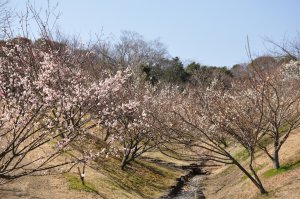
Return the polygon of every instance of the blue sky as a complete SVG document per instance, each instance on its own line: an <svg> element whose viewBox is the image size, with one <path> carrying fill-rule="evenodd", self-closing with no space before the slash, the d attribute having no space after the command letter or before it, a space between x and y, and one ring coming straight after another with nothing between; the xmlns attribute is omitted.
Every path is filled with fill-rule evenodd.
<svg viewBox="0 0 300 199"><path fill-rule="evenodd" d="M83 40L87 40L96 33L103 31L106 35L112 34L117 37L122 30L136 31L148 40L158 39L166 45L171 56L179 56L183 61L194 60L207 65L227 66L231 67L234 64L248 61L248 59L245 48L248 36L250 40L251 49L254 55L258 55L267 52L266 43L263 38L269 38L279 43L284 39L294 39L300 32L300 0L184 0L76 0L50 0L52 6L58 1L57 11L61 12L60 18L58 22L59 27L65 33L69 35L76 34L81 36ZM26 0L11 0L11 6L15 8L17 12L25 8ZM48 0L28 0L32 3L36 3L36 7L46 7Z"/></svg>

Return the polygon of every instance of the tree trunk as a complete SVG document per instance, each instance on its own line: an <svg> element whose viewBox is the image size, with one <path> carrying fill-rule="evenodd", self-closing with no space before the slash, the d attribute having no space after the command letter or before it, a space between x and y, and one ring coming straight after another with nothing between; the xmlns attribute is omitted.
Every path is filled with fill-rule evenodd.
<svg viewBox="0 0 300 199"><path fill-rule="evenodd" d="M261 191L259 192L263 195L269 194L268 193L263 186L264 185L260 185L256 187Z"/></svg>
<svg viewBox="0 0 300 199"><path fill-rule="evenodd" d="M104 138L104 142L105 140L106 142L111 134L109 129L107 129L106 132L106 134Z"/></svg>
<svg viewBox="0 0 300 199"><path fill-rule="evenodd" d="M276 148L274 151L273 160L273 168L277 170L278 169L280 168L279 157L279 152Z"/></svg>
<svg viewBox="0 0 300 199"><path fill-rule="evenodd" d="M274 146L273 159L272 158L273 164L273 168L277 170L278 169L280 168L279 157L279 147L280 149L279 142L279 129L277 128L275 132L276 132L275 135L274 145L272 146Z"/></svg>
<svg viewBox="0 0 300 199"><path fill-rule="evenodd" d="M85 167L86 163L84 163L82 172L81 172L79 167L77 167L78 169L79 175L83 186L84 184L85 186Z"/></svg>
<svg viewBox="0 0 300 199"><path fill-rule="evenodd" d="M266 194L268 193L263 186L261 182L260 184L260 180L259 182L251 176L251 174L240 164L234 159L232 159L235 165L238 166L238 167L251 181L259 190L262 195Z"/></svg>
<svg viewBox="0 0 300 199"><path fill-rule="evenodd" d="M120 165L122 171L123 169L124 171L126 164L127 166L128 160L127 162L128 156L126 155L125 154Z"/></svg>
<svg viewBox="0 0 300 199"><path fill-rule="evenodd" d="M263 186L261 181L258 176L252 165L252 162L249 166L250 169L253 175L256 180L257 185L258 184L257 188L259 189L261 194L267 194L267 193Z"/></svg>

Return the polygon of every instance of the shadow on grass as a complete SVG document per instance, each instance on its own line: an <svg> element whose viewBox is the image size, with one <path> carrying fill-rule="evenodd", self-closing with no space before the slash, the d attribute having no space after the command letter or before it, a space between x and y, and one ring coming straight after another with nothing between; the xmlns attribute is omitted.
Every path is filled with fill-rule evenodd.
<svg viewBox="0 0 300 199"><path fill-rule="evenodd" d="M149 163L141 161L136 160L135 163L136 163L142 166L143 167L147 168L148 170L156 174L160 175L164 177L166 177L166 176L162 169L161 169L156 166L150 164L152 163Z"/></svg>
<svg viewBox="0 0 300 199"><path fill-rule="evenodd" d="M237 152L233 155L235 159L236 159L240 161L244 161L248 159L249 157L249 155L246 149L243 149Z"/></svg>
<svg viewBox="0 0 300 199"><path fill-rule="evenodd" d="M175 180L178 174L174 171L166 168L162 168L157 165L139 160L133 162L129 165L122 171L119 166L120 160L119 160L110 157L108 161L98 161L98 169L105 172L101 172L110 178L109 183L115 188L113 189L119 188L124 190L130 193L134 192L143 198L155 198L158 194L167 190L170 185L170 180Z"/></svg>

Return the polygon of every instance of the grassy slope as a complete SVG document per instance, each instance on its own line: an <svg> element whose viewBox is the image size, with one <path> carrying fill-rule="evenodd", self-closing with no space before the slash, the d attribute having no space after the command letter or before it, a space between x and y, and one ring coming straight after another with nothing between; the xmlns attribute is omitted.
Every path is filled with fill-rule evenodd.
<svg viewBox="0 0 300 199"><path fill-rule="evenodd" d="M174 184L176 178L182 175L182 171L168 168L144 161L138 160L127 167L125 171L121 171L119 168L119 160L111 158L102 159L89 165L86 169L86 186L82 185L77 172L77 168L73 168L70 173L56 175L44 176L28 176L0 187L0 198L50 198L54 199L63 198L100 198L115 199L130 198L134 199L145 198L157 198L165 193L170 186Z"/></svg>
<svg viewBox="0 0 300 199"><path fill-rule="evenodd" d="M123 171L121 171L119 165L121 160L110 157L108 158L100 158L96 161L90 162L86 168L86 186L83 186L79 178L77 167L74 167L69 173L56 175L44 176L28 176L12 182L6 185L0 186L0 198L19 198L20 194L24 198L32 198L36 197L41 198L50 198L54 199L59 198L102 198L115 199L132 198L136 199L143 198L157 198L165 193L169 187L175 183L175 179L184 173L180 170L169 168L142 160L138 160L132 163ZM97 147L104 144L94 136L90 136L85 145L81 146L73 145L73 148L78 150L73 151L72 154L76 156L77 152L84 147L88 146L97 149ZM60 159L68 158L71 153L66 153ZM158 155L168 161L169 157L163 157L163 155ZM89 141L89 139L96 141L96 145Z"/></svg>
<svg viewBox="0 0 300 199"><path fill-rule="evenodd" d="M87 179L95 188L103 198L156 198L163 194L174 182L176 177L181 176L181 171L173 169L168 169L158 165L144 161L138 160L127 167L124 171L120 170L119 165L120 161L116 159L111 158L104 160L100 160L92 166L87 172Z"/></svg>
<svg viewBox="0 0 300 199"><path fill-rule="evenodd" d="M68 175L67 180L70 188L74 190L89 192L105 198L113 199L114 198L120 199L125 198L157 198L165 193L167 189L175 183L175 179L184 173L178 169L169 168L142 160L137 160L126 167L125 171L120 170L120 159L110 157L108 158L101 158L93 162L91 162L87 168L86 175L86 181L89 183L88 186L80 186L80 183L76 169L71 173L72 181ZM102 141L96 137L91 135L89 139L96 140L97 145L89 146L90 147L103 145ZM166 161L172 161L167 157L165 156ZM73 177L77 175L77 179Z"/></svg>
<svg viewBox="0 0 300 199"><path fill-rule="evenodd" d="M260 196L260 195L252 183L234 166L227 166L214 171L212 175L208 177L204 183L204 193L207 198L226 198L230 199L251 198L255 199L266 198L299 198L300 194L300 144L300 132L293 133L281 149L280 156L282 167L279 171L274 171L272 168L272 164L269 159L268 160L264 154L258 154L255 163L256 168L266 188L269 192L268 196ZM242 150L236 152L236 156L246 163L247 159Z"/></svg>
<svg viewBox="0 0 300 199"><path fill-rule="evenodd" d="M166 167L143 160L138 160L130 165L125 171L120 171L119 166L120 160L113 158L103 158L90 163L86 171L86 186L81 185L76 167L71 172L67 174L34 177L30 176L22 178L7 185L1 186L0 191L0 198L50 198L54 199L59 198L106 198L113 199L132 198L136 199L141 198L157 198L161 195L174 183L176 178L182 175L182 171ZM261 197L252 183L234 166L228 166L216 169L203 183L204 189L204 193L207 198L251 198L255 199L264 198L299 198L300 194L300 132L291 135L283 147L280 154L282 167L279 171L272 170L272 163L268 160L264 154L258 154L255 164L257 170L266 188L270 193L267 197ZM180 165L187 164L185 162L169 158L157 152L147 153L146 156ZM244 150L234 149L235 157L243 161L247 162L247 155Z"/></svg>

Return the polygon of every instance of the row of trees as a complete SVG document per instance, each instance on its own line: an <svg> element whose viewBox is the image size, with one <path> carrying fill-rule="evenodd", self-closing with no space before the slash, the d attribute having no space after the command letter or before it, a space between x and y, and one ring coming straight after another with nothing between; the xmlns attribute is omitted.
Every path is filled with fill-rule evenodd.
<svg viewBox="0 0 300 199"><path fill-rule="evenodd" d="M79 157L70 160L52 164L55 160L71 142L79 142L91 127L90 121L97 119L90 114L91 110L103 111L106 107L105 101L121 88L128 75L124 72L118 71L115 75L100 81L93 81L86 72L78 60L67 49L64 51L58 51L47 44L50 41L45 40L40 48L35 47L25 39L20 39L8 41L1 48L0 90L1 96L1 153L0 157L1 165L0 167L1 179L12 179L32 173L72 163L78 163L90 155L87 150ZM54 142L54 146L50 146Z"/></svg>
<svg viewBox="0 0 300 199"><path fill-rule="evenodd" d="M186 153L182 154L176 152L174 157L180 157L202 161L213 161L226 164L234 164L252 181L262 194L267 193L253 165L256 154L260 148L273 163L273 169L280 169L280 163L279 152L293 130L297 129L300 124L300 114L299 110L300 96L300 78L299 74L300 64L298 60L293 60L286 64L282 64L282 60L278 60L279 65L273 65L272 69L251 63L252 70L242 77L233 79L230 84L230 88L227 87L217 79L207 87L199 86L187 86L183 92L173 91L169 94L169 102L161 106L166 106L167 114L163 117L168 119L166 123L172 139L177 145L175 149L170 147L170 145L165 145L165 150L170 150L175 151L178 146L183 146L190 150ZM247 152L249 157L248 162L249 170L230 152L235 145L244 148Z"/></svg>

